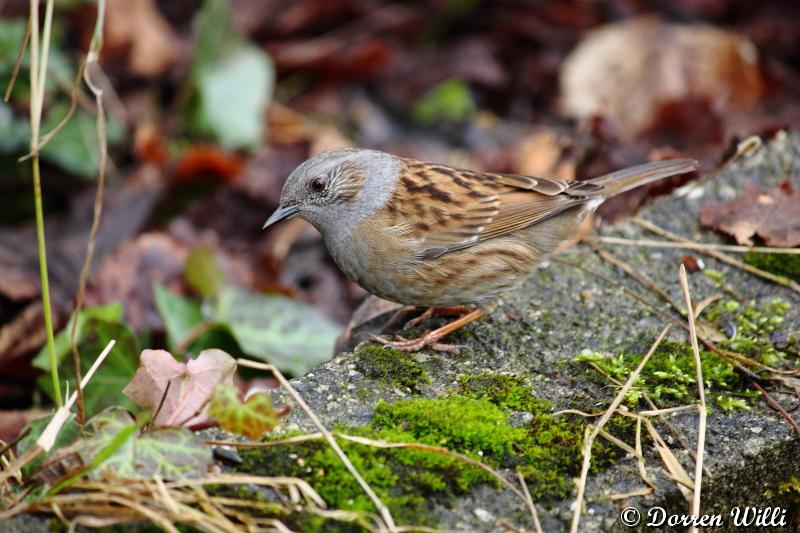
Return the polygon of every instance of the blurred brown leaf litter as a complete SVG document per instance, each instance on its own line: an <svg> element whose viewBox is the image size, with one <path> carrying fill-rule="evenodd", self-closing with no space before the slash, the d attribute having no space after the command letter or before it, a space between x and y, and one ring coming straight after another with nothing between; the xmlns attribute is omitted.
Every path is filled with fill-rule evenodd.
<svg viewBox="0 0 800 533"><path fill-rule="evenodd" d="M152 348L169 348L172 341L152 288L159 283L186 315L186 324L218 317L219 295L199 295L185 277L187 258L199 247L208 250L224 274L225 289L266 296L254 308L284 305L270 296L284 296L310 305L340 327L351 323L343 341L352 340L360 323L391 315L392 306L363 310L350 322L366 293L340 275L313 228L301 222L261 232L265 217L277 204L283 179L308 156L340 146L363 146L473 169L581 179L645 161L681 157L699 158L704 172L714 171L737 141L752 134L766 136L800 123L800 21L795 1L682 1L521 2L509 0L292 0L109 0L101 76L112 136L105 211L87 295L87 306L120 302L124 321ZM32 405L37 371L28 363L44 341L38 301L39 287L27 166L15 162L26 150L29 86L21 76L8 104L0 104L0 394L1 409L23 409ZM89 227L96 155L85 129L93 126L91 96L81 90L75 126L60 133L44 164L44 191L55 310L61 327L69 318ZM705 208L704 221L746 242L758 238L771 245L797 246L795 189L743 192L742 203ZM52 56L53 82L47 93L47 109L58 113L68 105L71 80L92 35L95 3L77 0L57 6ZM28 8L24 0L0 2L0 79L9 80ZM624 217L654 195L663 194L695 177L689 175L635 191L604 206L601 216L609 221ZM211 341L234 354L274 341L213 330L191 341L186 353L196 355ZM783 216L763 219L761 209L779 209Z"/></svg>

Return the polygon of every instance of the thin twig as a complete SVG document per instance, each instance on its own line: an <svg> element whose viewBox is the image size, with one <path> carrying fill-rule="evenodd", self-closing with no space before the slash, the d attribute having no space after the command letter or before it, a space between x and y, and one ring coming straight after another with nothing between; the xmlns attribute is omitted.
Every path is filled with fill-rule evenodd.
<svg viewBox="0 0 800 533"><path fill-rule="evenodd" d="M625 396L638 378L640 373L671 328L670 324L666 325L663 329L637 367L630 375L625 383L601 418L591 430L587 429L587 434L584 440L582 469L578 483L577 493L573 511L573 516L570 529L570 533L577 533L583 508L583 502L587 477L591 463L591 450L594 440L623 401Z"/></svg>
<svg viewBox="0 0 800 533"><path fill-rule="evenodd" d="M800 427L798 424L784 408L776 401L756 382L752 380L751 385L759 391L760 391L769 405L775 410L780 413L782 417L786 419L795 432L798 437L800 437Z"/></svg>
<svg viewBox="0 0 800 533"><path fill-rule="evenodd" d="M107 148L105 114L103 103L103 92L94 83L91 77L91 71L93 67L99 68L98 64L99 54L102 47L102 40L105 12L105 0L98 0L98 12L95 25L94 35L92 39L85 63L85 68L81 69L85 83L94 95L97 110L96 119L96 128L99 155L97 179L97 186L93 210L93 218L79 281L74 312L75 319L70 334L70 341L78 388L78 410L77 417L78 423L82 428L85 417L82 390L80 386L81 364L81 358L77 343L77 328L78 316L82 308L85 289L94 255L96 241L102 216L107 156ZM72 109L73 112L76 100L74 97Z"/></svg>
<svg viewBox="0 0 800 533"><path fill-rule="evenodd" d="M709 243L681 242L673 242L644 239L630 239L608 236L587 236L583 241L638 247L644 247L674 249L686 249L700 251L719 251L737 253L747 253L752 252L774 254L800 254L800 248L790 248L730 245Z"/></svg>
<svg viewBox="0 0 800 533"><path fill-rule="evenodd" d="M518 479L523 491L525 496L525 500L528 506L534 525L536 533L542 533L542 530L535 504L528 489L527 484L521 472L517 471Z"/></svg>
<svg viewBox="0 0 800 533"><path fill-rule="evenodd" d="M4 96L4 101L9 102L10 98L18 76L24 56L24 53L31 36L31 21L30 17L27 21L25 32L19 46L18 53L14 65L9 83Z"/></svg>
<svg viewBox="0 0 800 533"><path fill-rule="evenodd" d="M618 267L645 287L656 294L669 305L677 314L682 315L684 311L670 297L665 290L659 287L643 273L639 272L627 263L611 254L599 248L593 247L593 249L600 258Z"/></svg>
<svg viewBox="0 0 800 533"><path fill-rule="evenodd" d="M389 510L358 471L338 444L333 436L322 423L316 415L283 375L276 366L240 358L236 360L239 365L271 372L290 395L300 406L303 411L307 414L317 428L325 437L331 447L371 500L383 519L388 530L393 533L397 531L397 527Z"/></svg>
<svg viewBox="0 0 800 533"><path fill-rule="evenodd" d="M707 411L705 399L704 383L699 349L695 325L695 318L685 266L681 264L679 270L680 281L688 313L688 321L690 333L690 340L695 362L699 404L699 411L697 435L697 446L693 493L691 508L692 517L700 517L700 511L704 453ZM697 533L697 527L693 524L690 529L690 533Z"/></svg>
<svg viewBox="0 0 800 533"><path fill-rule="evenodd" d="M800 284L786 277L773 274L740 261L726 254L713 250L698 250L705 254L737 268L789 288L800 294ZM692 241L659 227L651 222L637 217L633 217L632 222L647 230L664 237L680 243L690 243Z"/></svg>

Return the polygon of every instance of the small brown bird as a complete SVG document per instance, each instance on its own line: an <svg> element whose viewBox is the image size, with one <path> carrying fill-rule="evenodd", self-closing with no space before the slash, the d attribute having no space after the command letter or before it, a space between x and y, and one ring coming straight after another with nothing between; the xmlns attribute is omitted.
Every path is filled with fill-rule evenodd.
<svg viewBox="0 0 800 533"><path fill-rule="evenodd" d="M489 312L498 294L517 286L533 274L544 257L562 244L578 236L581 221L608 198L653 181L696 170L697 161L682 159L643 164L582 182L456 169L448 166L401 158L384 152L365 149L340 149L324 152L302 163L288 178L282 190L279 208L269 217L264 227L294 216L303 217L320 231L332 257L347 277L379 297L402 304L430 308L423 316L448 313L439 307L451 307L466 314L456 320L417 339L394 341L378 337L377 341L409 352L426 347L444 350L456 348L438 342L449 333ZM472 311L462 306L476 304Z"/></svg>

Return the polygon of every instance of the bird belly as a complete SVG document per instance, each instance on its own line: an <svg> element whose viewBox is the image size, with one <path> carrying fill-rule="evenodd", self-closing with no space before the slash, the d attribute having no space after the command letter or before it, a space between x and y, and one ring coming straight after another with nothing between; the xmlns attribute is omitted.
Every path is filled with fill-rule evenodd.
<svg viewBox="0 0 800 533"><path fill-rule="evenodd" d="M510 234L480 242L468 248L449 252L435 258L421 259L417 256L421 244L407 238L406 234L393 228L385 228L381 233L373 226L363 225L334 246L329 246L332 256L345 275L371 293L382 298L406 305L432 307L490 303L502 292L515 288L535 273L542 258L577 232L577 209Z"/></svg>

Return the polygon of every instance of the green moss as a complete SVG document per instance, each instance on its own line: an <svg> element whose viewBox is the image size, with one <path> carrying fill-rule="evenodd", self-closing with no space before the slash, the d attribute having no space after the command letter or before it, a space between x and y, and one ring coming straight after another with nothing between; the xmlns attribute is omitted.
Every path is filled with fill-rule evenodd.
<svg viewBox="0 0 800 533"><path fill-rule="evenodd" d="M357 357L356 368L365 375L373 379L378 379L417 392L421 386L430 382L430 378L424 366L418 363L411 354L374 344L365 344L357 349L355 353Z"/></svg>
<svg viewBox="0 0 800 533"><path fill-rule="evenodd" d="M743 305L733 300L719 301L710 306L703 316L731 333L730 338L720 343L720 347L736 352L770 366L775 366L792 354L797 352L797 339L788 334L778 350L773 341L773 335L784 327L784 315L792 305L778 297L764 302L758 303L752 300Z"/></svg>
<svg viewBox="0 0 800 533"><path fill-rule="evenodd" d="M703 312L703 317L730 334L730 338L717 344L721 348L736 352L762 363L773 366L778 365L796 352L797 340L791 335L787 335L778 350L772 337L783 325L785 312L791 307L789 303L779 298L759 303L751 301L744 305L732 300L722 300L714 303ZM665 341L661 344L641 373L639 378L626 397L626 403L636 407L645 392L655 400L661 400L668 405L688 402L696 396L694 357L689 343ZM759 396L749 389L729 363L711 351L701 350L701 362L707 397L718 407L727 410L735 408L749 408L748 400ZM594 363L603 373L624 382L642 360L643 354L627 353L608 355L587 350L578 355L574 360Z"/></svg>
<svg viewBox="0 0 800 533"><path fill-rule="evenodd" d="M373 423L381 428L400 427L412 434L420 442L441 446L467 454L480 455L488 454L500 460L512 452L516 443L524 438L524 430L510 426L507 421L507 414L497 406L487 401L456 396L443 399L420 399L391 403L382 402L376 406Z"/></svg>
<svg viewBox="0 0 800 533"><path fill-rule="evenodd" d="M456 494L462 494L478 482L492 482L491 477L484 471L454 458L410 448L380 448L341 440L340 444L353 464L391 510L396 519L401 523L420 524L435 500L441 501ZM372 502L326 442L322 441L312 441L303 443L242 451L243 464L237 468L245 472L272 475L301 477L310 483L330 507L355 511L374 512ZM422 442L414 433L397 427L380 427L373 425L356 428L341 427L336 429L344 433L391 442ZM297 529L305 531L330 531L331 523L322 524L317 518L310 521L308 517L297 517L302 523L285 522ZM365 514L363 525L369 525Z"/></svg>
<svg viewBox="0 0 800 533"><path fill-rule="evenodd" d="M524 384L524 378L520 376L490 373L462 375L458 383L457 391L464 396L489 402L506 410L529 412L533 417L523 428L525 436L515 443L517 468L524 476L534 497L538 499L545 497L564 497L571 492L571 478L579 473L581 463L585 424L583 420L568 415L553 416L553 402L535 397L531 388ZM598 441L593 450L593 471L597 471L610 465L619 454L618 450L604 441ZM619 437L632 437L634 424L629 418L613 417L606 429Z"/></svg>
<svg viewBox="0 0 800 533"><path fill-rule="evenodd" d="M536 398L529 387L525 386L523 376L492 373L482 373L459 376L457 390L460 395L471 398L486 400L500 407L512 410L532 412L537 411L549 411L552 406L550 402Z"/></svg>
<svg viewBox="0 0 800 533"><path fill-rule="evenodd" d="M563 497L572 492L571 478L579 472L585 424L582 419L553 416L551 402L536 398L520 377L489 374L463 376L451 396L438 399L419 398L392 403L381 402L376 406L372 424L360 427L339 427L340 432L386 441L435 445L469 456L497 468L516 468L525 476L534 498ZM479 483L497 483L486 471L455 458L413 448L382 448L340 440L341 445L355 466L390 509L400 523L419 524L437 502L444 504ZM373 504L325 441L315 441L240 451L244 462L237 468L246 472L267 475L298 476L309 482L330 507L355 511L374 512ZM334 526L304 515L283 520L297 529L311 531L329 530ZM605 466L617 456L610 444L598 442L594 449L595 469ZM532 420L521 427L512 426L508 419L511 412L522 409L532 413Z"/></svg>
<svg viewBox="0 0 800 533"><path fill-rule="evenodd" d="M749 252L745 255L744 262L750 265L772 273L778 275L786 277L794 280L800 282L800 255L765 253Z"/></svg>
<svg viewBox="0 0 800 533"><path fill-rule="evenodd" d="M682 342L663 341L657 349L626 396L625 401L630 406L638 406L645 391L653 400L660 401L659 405L673 405L691 401L696 395L695 379L696 375L694 356L690 344ZM701 362L707 397L721 409L730 409L736 407L747 408L747 403L737 395L754 396L744 388L740 378L731 365L718 355L709 351L701 351ZM640 363L644 355L640 353L625 353L610 355L585 350L574 359L580 362L591 362L609 376L624 382Z"/></svg>

